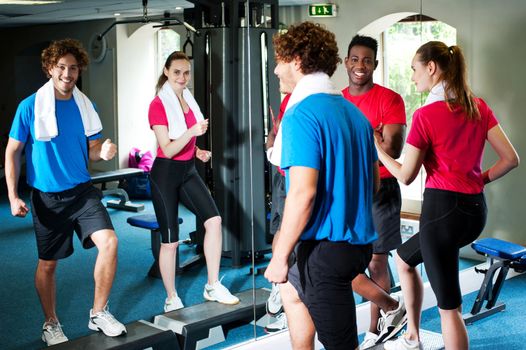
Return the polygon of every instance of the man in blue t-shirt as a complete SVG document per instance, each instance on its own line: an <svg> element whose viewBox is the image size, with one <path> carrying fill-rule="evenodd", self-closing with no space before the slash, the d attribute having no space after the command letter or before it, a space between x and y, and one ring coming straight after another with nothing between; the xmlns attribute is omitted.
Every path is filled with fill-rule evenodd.
<svg viewBox="0 0 526 350"><path fill-rule="evenodd" d="M117 256L117 239L109 215L100 201L103 194L91 184L87 161L110 160L116 155L116 146L108 139L102 143L100 120L91 102L76 86L80 73L88 65L88 55L78 40L66 39L52 42L42 53L42 69L50 80L34 94L22 101L18 107L12 126L6 151L5 171L12 216L25 217L30 209L18 195L18 186L22 154L25 150L27 183L31 188L31 207L39 257L35 278L35 283L45 317L41 338L48 346L67 341L56 314L55 275L58 259L66 258L73 253L73 230L77 234L85 249L97 246L98 254L94 270L95 288L93 307L90 311L88 327L111 336L117 336L127 332L125 326L115 319L108 309L107 303L116 270Z"/></svg>
<svg viewBox="0 0 526 350"><path fill-rule="evenodd" d="M311 22L306 22L288 28L288 32L274 36L277 65L275 69L282 91L292 91L282 123L274 144L273 156L276 160L276 152L281 152L280 167L285 171L287 194L281 228L275 239L273 257L264 274L269 281L279 283L290 332L293 348L312 348L315 332L326 349L355 349L358 345L355 306L351 284L354 277L365 270L372 256L372 243L377 237L373 227L372 212L373 193L377 190L379 182L378 161L374 143L373 129L368 121L356 107L344 99L329 79L340 60L334 34ZM298 240L297 263L288 269L287 260Z"/></svg>

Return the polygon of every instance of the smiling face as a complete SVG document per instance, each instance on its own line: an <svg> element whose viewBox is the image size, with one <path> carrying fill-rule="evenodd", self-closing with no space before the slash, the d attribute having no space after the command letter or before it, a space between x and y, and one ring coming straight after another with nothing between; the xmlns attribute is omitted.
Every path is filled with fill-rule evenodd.
<svg viewBox="0 0 526 350"><path fill-rule="evenodd" d="M66 100L71 98L73 90L80 74L80 69L76 58L71 54L67 54L58 60L57 64L49 68L48 72L52 79L55 91L55 98Z"/></svg>
<svg viewBox="0 0 526 350"><path fill-rule="evenodd" d="M171 62L169 69L164 68L164 74L173 90L178 94L180 94L188 84L191 78L191 69L190 62L184 59L176 59Z"/></svg>
<svg viewBox="0 0 526 350"><path fill-rule="evenodd" d="M359 45L355 45L350 49L348 57L345 58L345 65L349 79L349 85L353 85L356 87L373 87L373 73L377 65L374 55L374 51L368 47Z"/></svg>
<svg viewBox="0 0 526 350"><path fill-rule="evenodd" d="M411 79L415 84L417 92L425 92L431 90L435 83L433 78L434 66L434 62L431 61L426 64L420 60L420 55L416 54L413 59L411 65L413 72Z"/></svg>

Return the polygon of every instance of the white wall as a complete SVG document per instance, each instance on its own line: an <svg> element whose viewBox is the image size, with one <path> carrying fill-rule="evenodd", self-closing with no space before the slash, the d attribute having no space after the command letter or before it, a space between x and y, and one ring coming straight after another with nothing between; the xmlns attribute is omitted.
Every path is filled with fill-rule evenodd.
<svg viewBox="0 0 526 350"><path fill-rule="evenodd" d="M526 56L526 42L523 36L526 29L526 2L519 0L507 0L503 3L487 0L447 0L437 1L423 0L423 14L432 17L456 27L459 45L463 48L468 64L471 86L475 93L486 100L492 108L520 155L526 156L526 140L522 135L526 127L526 119L524 115L526 108L526 71L523 67L523 61ZM298 7L284 7L280 9L280 21L288 25L302 21L309 20L321 23L336 34L339 45L341 58L345 57L348 44L352 36L378 18L399 12L420 12L420 1L394 0L373 0L366 3L356 0L334 0L338 7L338 17L325 19L309 18L306 6ZM489 211L488 221L483 235L496 237L524 244L526 240L524 212L526 192L522 179L526 177L526 168L521 166L506 177L486 187L486 191ZM347 76L343 66L340 66L333 76L337 86L343 87L347 85ZM495 162L495 155L488 146L484 162L486 167Z"/></svg>

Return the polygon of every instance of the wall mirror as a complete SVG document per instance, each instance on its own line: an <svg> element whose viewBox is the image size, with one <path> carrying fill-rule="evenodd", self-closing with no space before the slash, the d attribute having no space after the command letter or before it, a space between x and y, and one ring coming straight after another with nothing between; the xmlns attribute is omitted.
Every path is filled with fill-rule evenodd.
<svg viewBox="0 0 526 350"><path fill-rule="evenodd" d="M267 215L270 208L273 170L265 160L263 144L271 126L270 108L276 113L280 103L271 38L280 27L306 20L320 22L336 34L342 59L354 32L370 35L379 40L381 52L374 80L404 94L408 119L424 97L415 94L407 74L408 59L419 44L431 38L439 38L449 43L457 42L463 47L468 63L470 82L475 93L488 101L519 152L524 148L522 111L526 109L519 57L526 55L522 37L524 3L516 0L506 7L488 0L462 3L450 0L436 4L427 0L381 2L372 7L353 1L332 1L338 9L336 18L311 18L304 2L284 1L185 1L180 4L185 9L176 9L177 0L167 9L151 0L147 15L157 20L147 23L129 23L113 26L105 36L105 45L93 45L94 34L104 33L114 22L130 18L141 19L145 14L140 4L125 3L120 18L80 18L69 6L77 1L45 6L62 6L46 12L57 14L60 9L70 9L58 23L46 24L36 17L33 23L19 24L30 10L0 4L0 41L6 49L1 58L0 113L0 159L2 164L10 126L19 102L46 81L39 67L39 52L52 40L70 36L81 40L95 58L81 78L82 88L97 105L104 127L104 135L117 142L121 152L114 160L93 165L90 170L101 172L127 167L130 148L155 151L156 143L147 119L148 106L155 94L154 89L165 54L180 48L192 56L192 80L190 87L203 111L210 116L208 135L198 142L213 152L212 162L199 168L215 198L223 220L223 246L220 277L225 275L223 283L234 292L245 293L242 301L248 303L242 321L213 333L226 340L210 347L218 349L252 339L267 339L262 328L271 320L260 320L265 311L263 302L271 287L261 274L270 257L270 241ZM2 183L0 219L4 225L0 232L0 245L5 265L0 274L0 307L11 320L20 320L20 313L36 322L15 328L25 331L20 335L0 333L1 343L10 348L36 348L42 345L39 338L41 314L33 284L33 276L37 258L31 218L17 220L10 216L5 187ZM163 288L161 281L147 276L153 260L150 230L131 227L125 220L136 213L109 209L120 240L119 265L110 301L110 310L126 323L141 319L150 321L162 312ZM71 339L90 334L83 323L93 295L91 271L96 255L94 251L84 251L77 241L74 255L60 265L57 283L57 311ZM488 187L486 192L490 210L484 235L498 237L523 244L521 197L523 171L519 169L503 180ZM202 289L206 279L206 267L200 262L177 276L178 289L187 307L202 304ZM403 212L413 213L402 221L402 233L409 235L419 231L415 221L419 212L423 182L423 176L413 187L405 189ZM184 262L200 255L199 238L203 236L197 232L195 244L181 247L180 259ZM182 209L181 232L194 232L199 224L191 213ZM338 87L345 88L348 77L341 65L332 78ZM185 21L200 32L199 36L181 24L169 25L165 11L172 17ZM358 318L367 319L368 309L358 304ZM131 199L146 205L145 213L154 211L147 199ZM495 155L487 151L485 165L495 162ZM475 258L471 251L461 251L462 257ZM186 14L187 9L194 9L194 15ZM288 336L282 333L267 338Z"/></svg>

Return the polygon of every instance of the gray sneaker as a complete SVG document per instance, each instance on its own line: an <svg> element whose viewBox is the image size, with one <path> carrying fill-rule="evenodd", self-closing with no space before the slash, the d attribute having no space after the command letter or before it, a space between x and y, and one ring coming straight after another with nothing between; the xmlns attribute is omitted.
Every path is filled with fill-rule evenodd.
<svg viewBox="0 0 526 350"><path fill-rule="evenodd" d="M69 341L68 339L64 334L60 324L57 320L50 319L43 324L42 330L42 334L41 339L49 346Z"/></svg>
<svg viewBox="0 0 526 350"><path fill-rule="evenodd" d="M125 327L123 324L116 320L114 316L109 312L108 305L106 304L102 311L93 314L93 310L90 310L90 317L88 327L92 330L98 331L102 331L106 335L112 337L118 336L127 332Z"/></svg>
<svg viewBox="0 0 526 350"><path fill-rule="evenodd" d="M283 312L283 307L278 284L274 283L272 285L272 289L268 299L266 303L266 309L267 313L271 316L275 316Z"/></svg>
<svg viewBox="0 0 526 350"><path fill-rule="evenodd" d="M173 311L184 308L182 301L175 292L171 297L166 299L165 301L164 308L164 313L168 312Z"/></svg>
<svg viewBox="0 0 526 350"><path fill-rule="evenodd" d="M380 332L378 336L377 344L384 342L390 339L400 332L407 322L407 315L405 305L402 297L397 297L399 304L398 309L386 312L380 311L381 315L378 324L378 331Z"/></svg>
<svg viewBox="0 0 526 350"><path fill-rule="evenodd" d="M212 285L206 284L203 293L203 295L206 300L219 302L220 303L230 305L238 304L241 301L236 296L232 295L230 291L221 283L222 277L221 280L217 281Z"/></svg>
<svg viewBox="0 0 526 350"><path fill-rule="evenodd" d="M287 329L288 328L288 324L287 319L285 312L283 312L276 316L276 321L272 323L270 323L264 328L265 332L270 333L276 332Z"/></svg>
<svg viewBox="0 0 526 350"><path fill-rule="evenodd" d="M365 336L363 342L360 344L359 349L359 350L363 350L371 348L375 346L377 342L378 338L378 335L367 331L365 334Z"/></svg>

